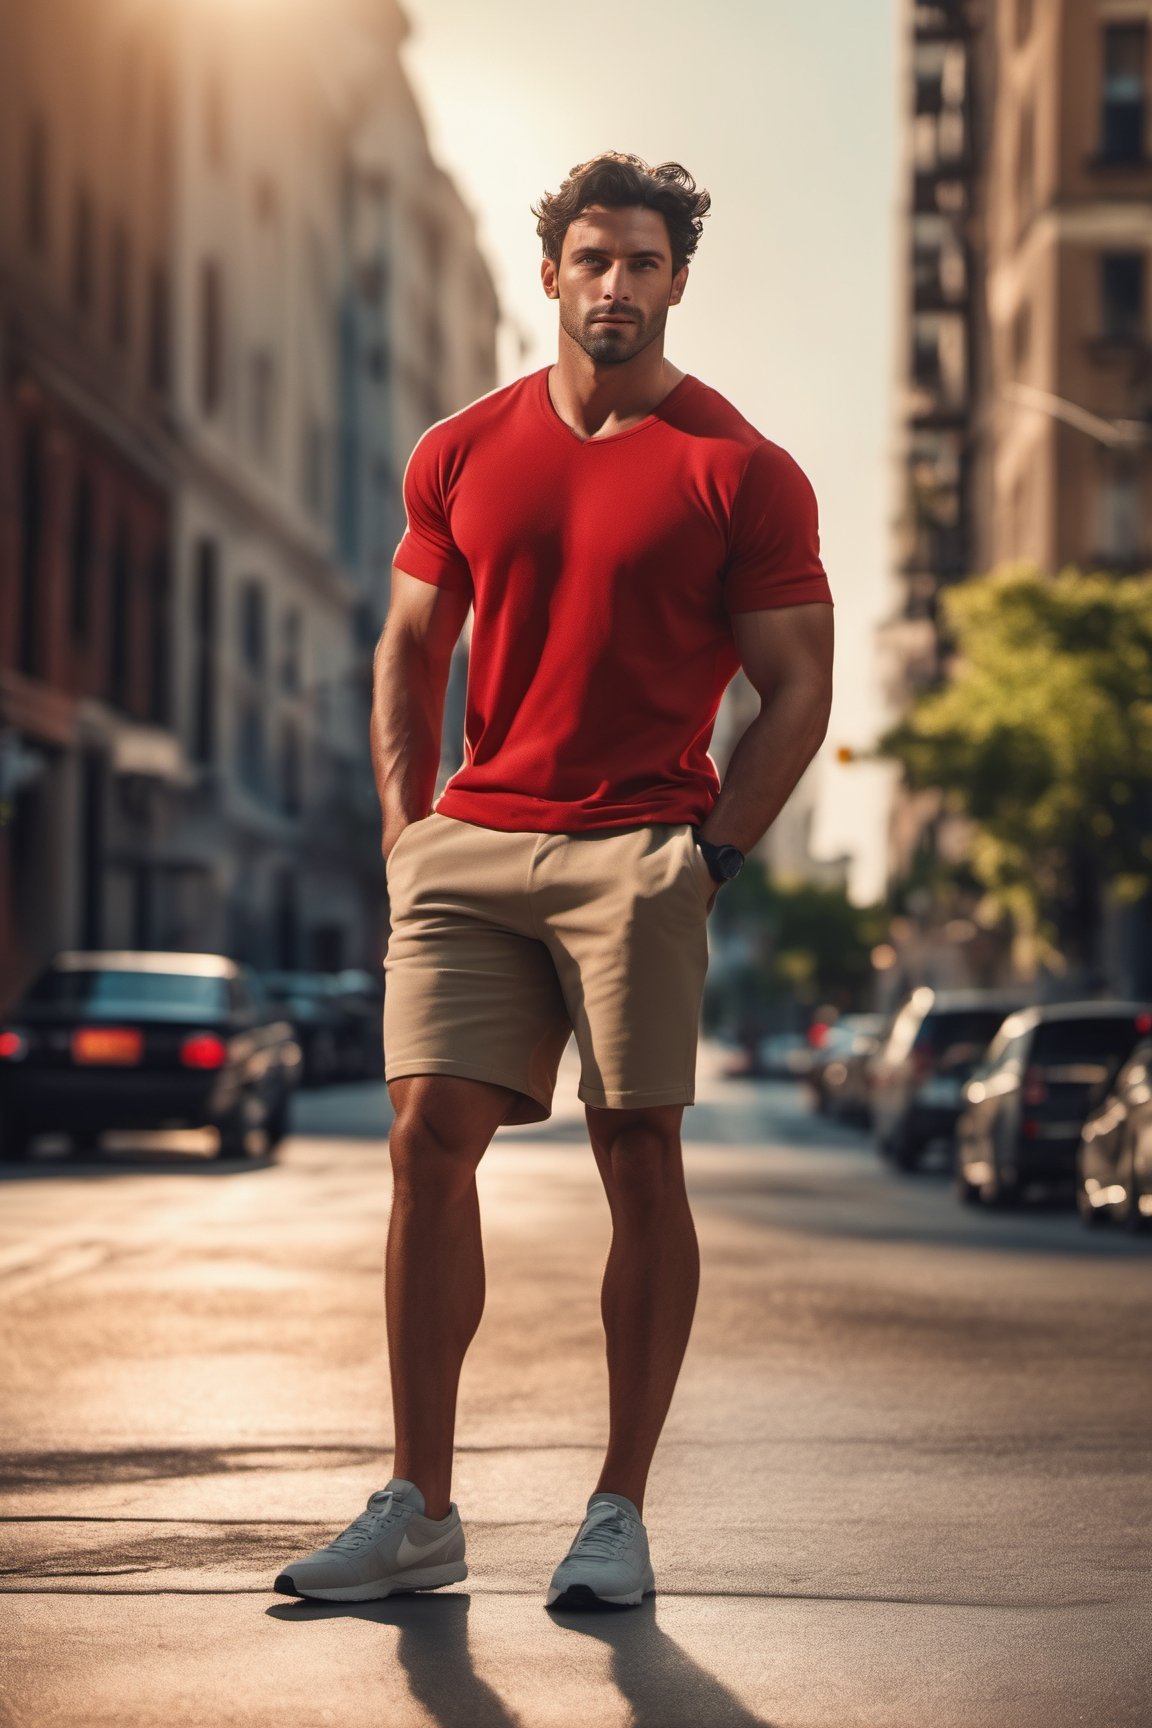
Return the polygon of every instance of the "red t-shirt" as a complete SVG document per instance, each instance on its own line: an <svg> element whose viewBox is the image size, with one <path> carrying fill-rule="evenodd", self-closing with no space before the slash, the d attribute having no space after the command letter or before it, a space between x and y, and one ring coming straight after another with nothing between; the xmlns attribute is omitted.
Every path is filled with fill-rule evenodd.
<svg viewBox="0 0 1152 1728"><path fill-rule="evenodd" d="M550 402L546 368L487 396L429 430L414 450L404 479L408 527L395 556L398 569L425 582L470 593L474 611L466 716L466 759L436 803L442 815L505 831L573 832L661 822L703 822L720 784L708 748L721 695L739 666L728 614L832 600L819 554L816 501L808 480L789 454L757 433L721 395L687 375L642 423L615 435L582 441L561 421Z"/></svg>

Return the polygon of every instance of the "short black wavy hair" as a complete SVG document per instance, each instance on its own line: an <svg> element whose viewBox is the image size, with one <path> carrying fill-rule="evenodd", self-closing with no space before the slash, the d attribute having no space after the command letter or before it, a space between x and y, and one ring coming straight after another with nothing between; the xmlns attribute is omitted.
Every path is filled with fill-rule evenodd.
<svg viewBox="0 0 1152 1728"><path fill-rule="evenodd" d="M634 154L608 151L572 168L556 194L545 194L533 209L545 257L559 264L564 236L571 222L593 205L612 209L639 206L659 212L668 229L674 272L686 264L695 252L712 201L707 190L698 189L692 175L678 162L666 162L653 167Z"/></svg>

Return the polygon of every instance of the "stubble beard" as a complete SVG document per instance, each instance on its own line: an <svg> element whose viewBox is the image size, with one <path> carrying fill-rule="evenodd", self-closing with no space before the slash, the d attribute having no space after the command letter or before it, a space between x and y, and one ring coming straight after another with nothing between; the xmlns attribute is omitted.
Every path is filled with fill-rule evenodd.
<svg viewBox="0 0 1152 1728"><path fill-rule="evenodd" d="M598 366L609 366L626 364L634 359L663 334L667 313L663 312L648 319L629 313L636 321L630 330L623 330L618 326L604 328L591 321L604 313L594 314L582 321L561 304L560 320L562 331Z"/></svg>

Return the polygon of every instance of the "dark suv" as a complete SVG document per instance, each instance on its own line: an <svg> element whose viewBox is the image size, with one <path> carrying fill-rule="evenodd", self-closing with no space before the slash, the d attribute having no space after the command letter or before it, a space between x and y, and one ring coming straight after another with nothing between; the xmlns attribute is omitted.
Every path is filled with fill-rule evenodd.
<svg viewBox="0 0 1152 1728"><path fill-rule="evenodd" d="M1070 1198L1074 1191L1077 1153L1085 1121L1141 1038L1152 1030L1152 1012L1146 1004L1120 1001L1091 1001L1032 1008L1007 1019L967 1089L966 1106L958 1124L956 1174L959 1197L968 1203L1008 1204L1031 1185L1063 1189Z"/></svg>
<svg viewBox="0 0 1152 1728"><path fill-rule="evenodd" d="M963 1087L1006 1016L1021 1005L1019 996L977 991L939 991L923 986L902 1006L874 1060L871 1073L871 1109L876 1142L881 1154L901 1170L915 1170L931 1141L951 1138L963 1103Z"/></svg>

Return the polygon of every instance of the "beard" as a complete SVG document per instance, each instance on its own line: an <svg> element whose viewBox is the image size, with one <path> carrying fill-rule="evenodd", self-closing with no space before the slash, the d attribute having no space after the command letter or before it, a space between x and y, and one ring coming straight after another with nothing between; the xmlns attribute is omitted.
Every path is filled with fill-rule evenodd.
<svg viewBox="0 0 1152 1728"><path fill-rule="evenodd" d="M626 307L613 306L599 309L582 320L561 303L560 320L562 329L596 365L605 366L625 364L635 358L664 332L668 312L664 310L647 318ZM607 326L593 321L608 314L629 318L632 322L625 326L617 325Z"/></svg>

